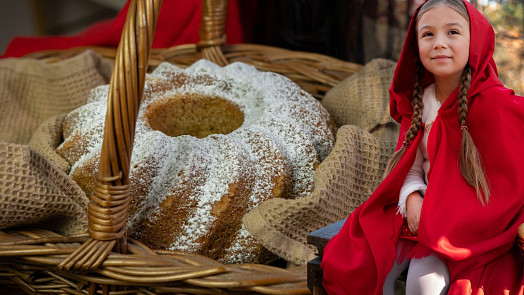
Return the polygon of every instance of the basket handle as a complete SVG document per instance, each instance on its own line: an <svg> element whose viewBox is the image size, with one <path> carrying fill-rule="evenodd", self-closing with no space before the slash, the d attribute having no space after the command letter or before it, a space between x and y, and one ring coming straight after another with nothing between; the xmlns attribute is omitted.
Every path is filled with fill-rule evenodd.
<svg viewBox="0 0 524 295"><path fill-rule="evenodd" d="M94 193L90 197L91 201L88 208L88 218L89 232L91 239L86 242L57 267L64 270L75 269L89 270L96 269L112 251L127 253L127 235L125 226L129 199L129 168L135 132L135 126L145 81L145 77L155 29L161 5L161 0L132 0L129 7L121 39L117 51L109 88L106 118L99 170L96 180Z"/></svg>
<svg viewBox="0 0 524 295"><path fill-rule="evenodd" d="M58 269L67 270L74 269L91 270L99 267L111 251L127 253L127 236L126 227L127 213L130 196L129 177L129 169L135 132L135 126L139 110L152 43L162 0L131 0L121 38L117 51L109 88L104 134L98 175L95 182L95 188L88 207L88 222L90 239L58 265ZM204 57L222 66L228 63L219 46L225 43L224 33L228 4L227 0L202 0L202 19L199 33L201 40L198 45Z"/></svg>
<svg viewBox="0 0 524 295"><path fill-rule="evenodd" d="M202 0L202 17L199 32L199 36L201 41L197 43L197 47L201 50L202 57L207 59L221 66L226 66L228 62L221 49L221 45L225 43L226 38L225 31L228 7L228 0Z"/></svg>

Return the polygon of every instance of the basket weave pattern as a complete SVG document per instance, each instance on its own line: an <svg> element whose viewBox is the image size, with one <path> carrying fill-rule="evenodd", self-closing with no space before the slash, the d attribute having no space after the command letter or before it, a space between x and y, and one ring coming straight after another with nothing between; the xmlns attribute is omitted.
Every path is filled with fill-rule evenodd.
<svg viewBox="0 0 524 295"><path fill-rule="evenodd" d="M155 251L137 241L127 238L125 226L129 197L128 174L136 120L146 72L162 62L167 61L182 67L190 65L200 58L207 58L220 65L238 61L253 65L260 70L276 72L288 77L319 99L334 85L360 69L359 65L345 62L319 54L296 52L273 47L247 44L225 45L224 29L227 0L203 0L202 26L200 32L201 42L164 49L151 50L156 21L161 4L161 0L136 0L131 2L118 50L98 47L90 47L103 56L114 61L114 70L111 78L100 168L94 195L89 206L89 235L73 236L62 236L49 230L27 229L0 232L0 284L23 286L23 290L32 293L101 294L222 294L227 293L308 294L305 267L290 269L255 264L225 265L199 255L174 251ZM41 52L30 56L52 62L76 55L87 48L77 48L69 50Z"/></svg>

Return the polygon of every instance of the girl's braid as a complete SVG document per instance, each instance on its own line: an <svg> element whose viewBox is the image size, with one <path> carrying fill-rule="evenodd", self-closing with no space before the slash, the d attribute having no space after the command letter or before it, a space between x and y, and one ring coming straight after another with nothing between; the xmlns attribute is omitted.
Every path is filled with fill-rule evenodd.
<svg viewBox="0 0 524 295"><path fill-rule="evenodd" d="M490 190L480 156L469 131L466 124L466 119L468 112L468 105L467 92L470 86L472 76L470 67L466 66L465 71L464 69L459 87L458 101L459 123L461 127L462 134L462 138L460 156L460 169L463 177L467 183L476 189L477 197L481 203L485 205L489 202Z"/></svg>
<svg viewBox="0 0 524 295"><path fill-rule="evenodd" d="M422 126L422 122L423 104L423 98L424 88L422 82L424 72L424 68L421 63L417 63L417 78L415 83L414 88L412 103L413 108L412 123L408 131L407 131L405 140L404 145L409 146L418 133Z"/></svg>
<svg viewBox="0 0 524 295"><path fill-rule="evenodd" d="M416 73L416 79L414 87L412 103L413 108L412 123L410 127L406 133L405 139L403 145L390 159L387 165L383 175L385 177L390 173L400 160L405 153L405 152L418 133L422 126L423 100L424 87L422 82L424 73L424 68L420 62L417 62Z"/></svg>
<svg viewBox="0 0 524 295"><path fill-rule="evenodd" d="M467 92L470 86L471 76L471 67L467 66L462 75L459 87L458 103L459 111L459 123L462 129L466 129L466 119L468 111L468 105Z"/></svg>

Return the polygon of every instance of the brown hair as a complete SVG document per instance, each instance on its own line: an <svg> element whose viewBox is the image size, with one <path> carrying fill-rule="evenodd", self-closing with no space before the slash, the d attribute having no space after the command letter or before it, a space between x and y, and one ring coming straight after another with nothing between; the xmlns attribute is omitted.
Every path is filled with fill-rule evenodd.
<svg viewBox="0 0 524 295"><path fill-rule="evenodd" d="M416 19L417 24L419 20L422 15L431 9L437 6L441 5L445 5L453 9L463 16L470 24L470 20L468 12L466 7L462 0L429 0L423 4L419 10Z"/></svg>
<svg viewBox="0 0 524 295"><path fill-rule="evenodd" d="M489 202L490 190L482 163L480 155L468 130L466 123L466 119L468 111L468 105L467 92L470 86L471 78L471 68L467 65L461 77L458 96L459 122L462 132L462 136L460 156L460 169L463 177L469 185L473 186L476 190L479 201L484 205Z"/></svg>
<svg viewBox="0 0 524 295"><path fill-rule="evenodd" d="M462 137L460 155L460 170L463 177L467 183L476 189L477 197L480 202L484 205L489 202L490 192L488 183L482 163L480 155L468 130L466 123L466 119L468 111L468 105L467 92L470 86L472 76L470 67L466 65L461 77L459 88L458 101L459 111L458 118L462 133ZM406 134L403 145L390 159L384 173L384 177L388 175L398 163L417 134L422 125L422 120L423 104L422 97L424 90L422 83L424 68L420 62L417 62L416 79L414 87L412 104L413 110L412 123ZM417 16L417 22L421 15L437 5L447 5L455 10L462 15L469 21L469 16L466 8L464 4L461 0L429 0L421 7Z"/></svg>

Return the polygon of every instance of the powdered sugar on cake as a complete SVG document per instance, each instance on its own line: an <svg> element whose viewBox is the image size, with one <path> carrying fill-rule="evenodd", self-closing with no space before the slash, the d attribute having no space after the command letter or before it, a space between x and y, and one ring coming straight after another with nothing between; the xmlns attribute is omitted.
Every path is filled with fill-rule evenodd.
<svg viewBox="0 0 524 295"><path fill-rule="evenodd" d="M250 66L242 63L235 63L222 68L206 60L200 60L185 70L164 62L147 77L136 127L130 175L132 191L140 192L140 196L131 196L133 209L127 224L130 234L152 246L201 253L228 263L257 262L258 251L264 251L241 225L241 216L265 200L274 197L296 198L305 196L312 191L314 170L332 149L334 142L334 126L327 112L318 101L284 76L267 72L261 72ZM160 101L165 101L188 93L195 93L202 96L217 97L233 103L243 114L243 124L228 134L213 134L200 139L189 135L171 136L150 127L145 116L147 109ZM90 134L86 152L72 166L71 174L82 165L88 165L90 158L100 153L102 138L101 130L105 116L108 86L101 86L91 92L88 104L71 113L64 123L70 134L76 133L80 136ZM229 235L227 239L220 236L221 229ZM214 244L220 245L221 249L213 249ZM153 235L158 229L158 236Z"/></svg>

